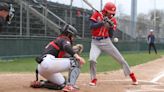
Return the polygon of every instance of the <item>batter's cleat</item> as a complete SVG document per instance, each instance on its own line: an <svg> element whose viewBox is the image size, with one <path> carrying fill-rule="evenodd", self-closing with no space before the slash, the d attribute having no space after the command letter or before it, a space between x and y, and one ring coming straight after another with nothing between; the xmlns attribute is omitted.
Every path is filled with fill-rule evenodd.
<svg viewBox="0 0 164 92"><path fill-rule="evenodd" d="M138 81L134 81L136 82L132 82L132 85L138 85Z"/></svg>
<svg viewBox="0 0 164 92"><path fill-rule="evenodd" d="M132 85L138 85L138 82L134 74L135 73L132 73L129 75L132 80Z"/></svg>
<svg viewBox="0 0 164 92"><path fill-rule="evenodd" d="M96 78L92 80L91 81L89 84L91 86L96 86L97 82L97 79Z"/></svg>

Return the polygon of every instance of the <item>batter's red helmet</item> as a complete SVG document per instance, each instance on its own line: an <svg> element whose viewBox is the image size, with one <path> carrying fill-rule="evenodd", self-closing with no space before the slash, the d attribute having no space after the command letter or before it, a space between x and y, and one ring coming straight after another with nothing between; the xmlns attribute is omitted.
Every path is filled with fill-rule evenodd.
<svg viewBox="0 0 164 92"><path fill-rule="evenodd" d="M116 10L116 7L114 3L110 2L109 2L107 3L106 3L103 10L111 14L115 14Z"/></svg>

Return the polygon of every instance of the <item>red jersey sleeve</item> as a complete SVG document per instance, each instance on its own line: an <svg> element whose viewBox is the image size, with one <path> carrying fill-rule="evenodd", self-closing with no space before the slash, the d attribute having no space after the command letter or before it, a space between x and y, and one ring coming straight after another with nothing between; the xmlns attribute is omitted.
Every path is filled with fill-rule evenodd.
<svg viewBox="0 0 164 92"><path fill-rule="evenodd" d="M96 10L94 13L93 11L92 17L91 15L90 20L97 21L97 18L99 14Z"/></svg>

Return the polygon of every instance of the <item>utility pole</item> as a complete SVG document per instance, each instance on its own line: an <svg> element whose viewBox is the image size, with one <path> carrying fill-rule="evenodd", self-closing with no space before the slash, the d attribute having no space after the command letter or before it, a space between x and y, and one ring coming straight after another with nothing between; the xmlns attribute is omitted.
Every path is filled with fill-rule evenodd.
<svg viewBox="0 0 164 92"><path fill-rule="evenodd" d="M27 8L26 17L27 17L26 24L26 36L30 36L30 23L29 25L30 21L29 8L29 2L28 5L26 8Z"/></svg>
<svg viewBox="0 0 164 92"><path fill-rule="evenodd" d="M103 8L103 0L100 0L100 10L104 9Z"/></svg>
<svg viewBox="0 0 164 92"><path fill-rule="evenodd" d="M154 26L153 24L154 28L154 31L156 31L156 0L154 0Z"/></svg>
<svg viewBox="0 0 164 92"><path fill-rule="evenodd" d="M132 37L136 38L135 31L136 33L136 29L137 15L137 0L132 0L131 5L131 24L130 29L132 36Z"/></svg>
<svg viewBox="0 0 164 92"><path fill-rule="evenodd" d="M22 32L22 26L23 14L23 6L21 1L20 6L20 35L21 37L23 33Z"/></svg>

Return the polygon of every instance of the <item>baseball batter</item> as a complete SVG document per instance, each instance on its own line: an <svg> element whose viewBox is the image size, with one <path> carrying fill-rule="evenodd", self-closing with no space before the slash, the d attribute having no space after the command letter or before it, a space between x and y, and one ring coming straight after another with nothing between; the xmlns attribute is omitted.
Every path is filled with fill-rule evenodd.
<svg viewBox="0 0 164 92"><path fill-rule="evenodd" d="M113 34L113 31L115 31L117 26L117 22L115 17L116 7L112 2L111 2L106 3L106 4L101 12L95 11L90 18L91 24L91 29L92 39L90 53L89 57L90 65L90 70L91 80L89 84L92 86L95 86L97 82L96 73L96 69L97 59L101 53L101 52L105 52L110 55L120 64L121 64L124 71L125 76L130 76L134 85L138 84L138 83L134 74L130 69L128 63L126 61L115 46L113 44L111 41L111 38Z"/></svg>
<svg viewBox="0 0 164 92"><path fill-rule="evenodd" d="M48 80L46 81L38 81L37 82L38 78L33 82L31 83L31 87L38 88L47 88L56 89L60 90L61 89L66 92L74 90L74 87L77 79L80 73L80 68L85 62L85 60L76 53L74 51L72 47L72 43L74 39L76 34L77 34L77 30L73 27L69 25L67 25L63 28L62 33L62 34L54 40L52 41L46 46L44 51L42 55L41 56L36 58L36 60L38 63L37 71L40 75L46 79ZM64 76L60 73L64 71L69 71L68 81L66 83L66 79L64 77ZM63 58L66 52L67 53L70 55L70 58Z"/></svg>

